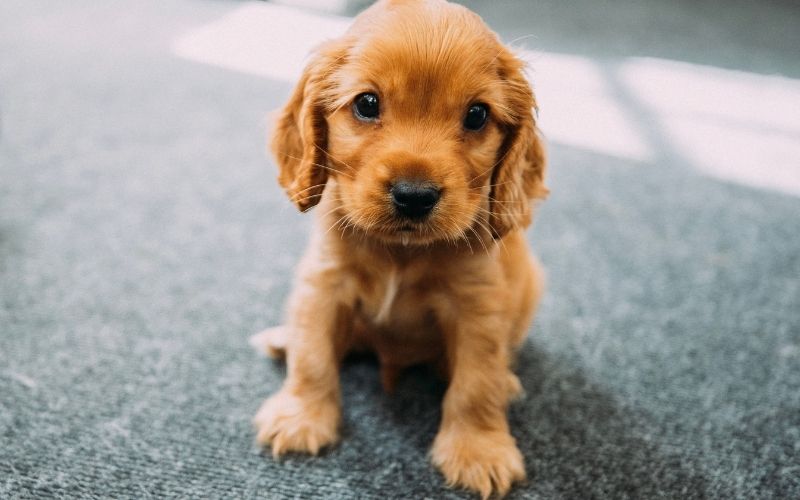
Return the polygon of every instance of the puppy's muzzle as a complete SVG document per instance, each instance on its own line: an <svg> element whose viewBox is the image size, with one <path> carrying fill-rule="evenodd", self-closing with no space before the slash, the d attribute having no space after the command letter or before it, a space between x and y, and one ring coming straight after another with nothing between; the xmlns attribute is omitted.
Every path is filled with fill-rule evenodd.
<svg viewBox="0 0 800 500"><path fill-rule="evenodd" d="M436 186L428 182L401 180L396 182L391 186L390 191L392 202L397 213L401 216L405 218L417 220L426 217L433 209L440 199L441 190Z"/></svg>

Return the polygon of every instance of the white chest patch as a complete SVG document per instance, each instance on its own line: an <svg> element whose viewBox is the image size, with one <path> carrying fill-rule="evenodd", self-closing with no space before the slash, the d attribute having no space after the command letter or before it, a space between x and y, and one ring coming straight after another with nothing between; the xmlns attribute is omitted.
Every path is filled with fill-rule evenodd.
<svg viewBox="0 0 800 500"><path fill-rule="evenodd" d="M399 287L399 277L396 269L392 268L389 272L381 304L375 319L376 323L384 323L388 322L393 304L395 300Z"/></svg>

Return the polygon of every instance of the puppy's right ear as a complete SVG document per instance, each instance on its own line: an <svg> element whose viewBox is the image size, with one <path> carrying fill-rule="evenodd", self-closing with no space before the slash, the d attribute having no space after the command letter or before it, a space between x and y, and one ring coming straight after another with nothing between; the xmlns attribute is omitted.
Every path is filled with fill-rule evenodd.
<svg viewBox="0 0 800 500"><path fill-rule="evenodd" d="M344 54L343 45L331 43L320 48L306 67L289 101L280 113L270 141L270 145L279 167L278 181L287 193L290 199L302 212L310 209L320 201L328 175L326 154L328 129L326 119L325 92L331 85L330 76L337 64L341 64Z"/></svg>

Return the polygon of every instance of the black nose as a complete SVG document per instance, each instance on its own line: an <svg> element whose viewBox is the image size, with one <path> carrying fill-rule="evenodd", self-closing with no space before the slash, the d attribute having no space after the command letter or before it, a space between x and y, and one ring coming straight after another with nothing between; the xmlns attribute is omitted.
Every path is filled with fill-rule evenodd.
<svg viewBox="0 0 800 500"><path fill-rule="evenodd" d="M428 183L423 183L411 181L397 181L390 189L393 203L398 213L406 217L414 219L421 218L429 214L440 198L440 190L435 186Z"/></svg>

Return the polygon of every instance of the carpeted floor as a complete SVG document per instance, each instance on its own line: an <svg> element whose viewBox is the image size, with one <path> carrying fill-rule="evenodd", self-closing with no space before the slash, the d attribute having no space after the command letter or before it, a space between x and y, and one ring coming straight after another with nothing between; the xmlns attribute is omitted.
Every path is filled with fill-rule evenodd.
<svg viewBox="0 0 800 500"><path fill-rule="evenodd" d="M169 49L176 38L240 8L237 2L209 1L71 2L4 0L0 9L0 498L473 498L447 488L425 457L437 428L443 386L422 369L405 376L393 398L381 393L375 363L355 360L343 368L344 425L342 442L319 458L293 456L277 462L254 446L250 419L262 400L281 385L285 368L256 355L246 342L251 333L278 323L295 264L307 238L310 217L297 214L276 186L274 167L264 157L264 114L285 100L292 83L180 59ZM548 271L549 289L517 368L528 396L509 410L512 429L526 458L529 482L514 489L508 498L800 498L800 160L800 59L800 10L789 2L646 2L504 2L471 4L508 40L535 33L525 45L552 55L541 59L587 76L572 80L579 90L605 74L592 95L606 95L611 106L556 113L582 97L572 87L543 84L540 98L544 124L551 123L550 199L542 206L529 238ZM692 99L657 101L687 78L706 78ZM588 123L619 111L623 126L572 134ZM636 69L647 68L654 80L624 80Z"/></svg>

